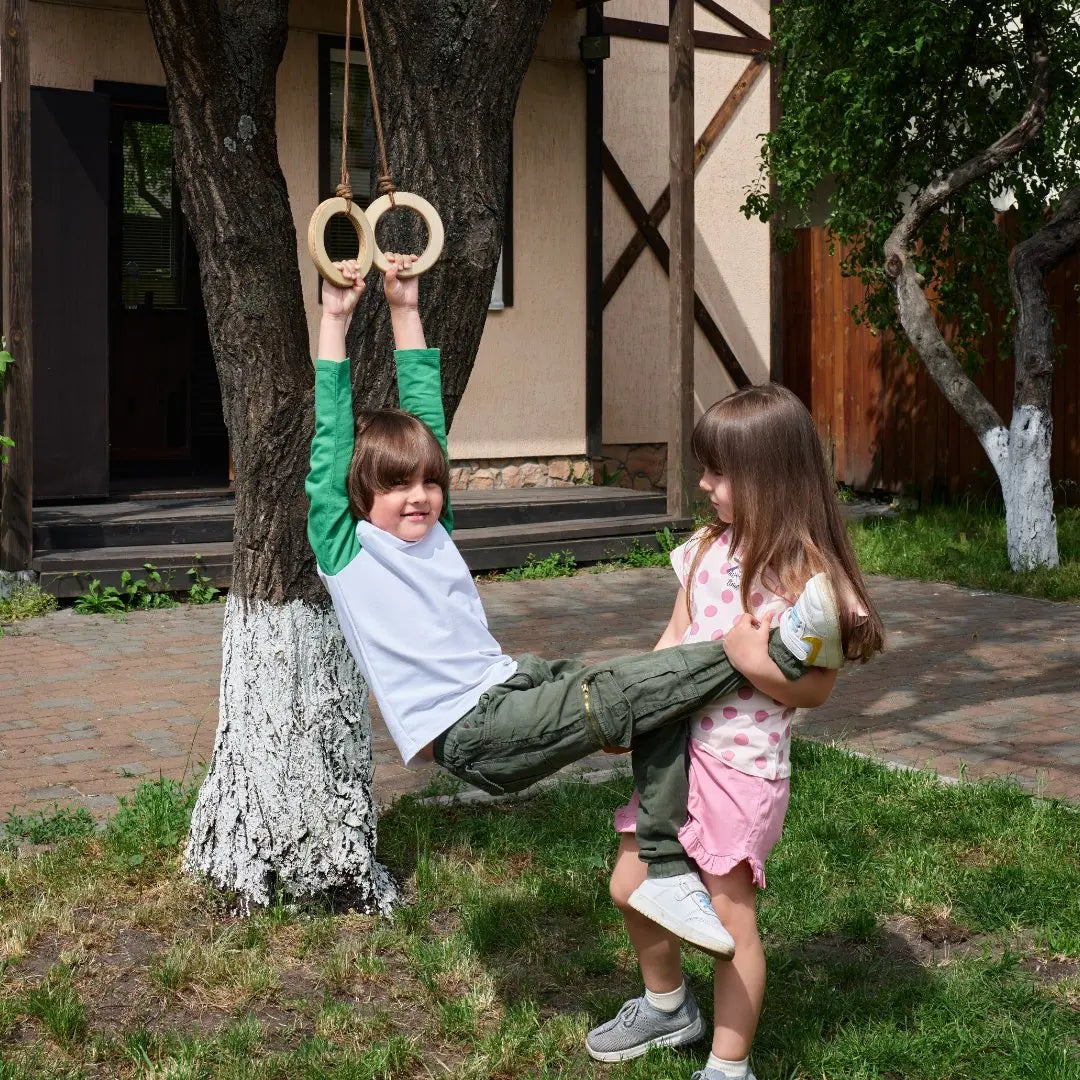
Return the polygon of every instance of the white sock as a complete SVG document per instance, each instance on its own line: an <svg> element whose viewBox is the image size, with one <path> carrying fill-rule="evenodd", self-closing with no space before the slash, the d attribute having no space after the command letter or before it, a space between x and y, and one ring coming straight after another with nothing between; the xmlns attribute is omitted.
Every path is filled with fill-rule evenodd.
<svg viewBox="0 0 1080 1080"><path fill-rule="evenodd" d="M744 1080L749 1070L748 1057L736 1061L721 1059L711 1052L706 1065L706 1074L715 1074L716 1080ZM708 1080L714 1080L714 1076L710 1075Z"/></svg>
<svg viewBox="0 0 1080 1080"><path fill-rule="evenodd" d="M687 991L685 981L673 991L662 993L656 993L646 987L645 992L646 999L650 1005L660 1011L667 1013L672 1013L682 1006L686 998Z"/></svg>

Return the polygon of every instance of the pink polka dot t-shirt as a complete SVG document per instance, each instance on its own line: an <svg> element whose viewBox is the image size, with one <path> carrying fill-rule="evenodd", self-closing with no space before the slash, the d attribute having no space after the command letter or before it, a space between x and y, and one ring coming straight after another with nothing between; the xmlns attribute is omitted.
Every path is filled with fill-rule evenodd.
<svg viewBox="0 0 1080 1080"><path fill-rule="evenodd" d="M791 721L795 712L747 684L732 695L717 700L691 717L690 738L707 753L740 772L769 779L789 777ZM670 553L671 563L683 587L690 590L692 619L682 644L722 639L743 612L740 595L741 569L737 558L730 550L730 529L706 550L696 569L692 588L687 580L703 533L697 533ZM769 618L774 626L782 612L791 606L791 601L767 588L758 578L749 597L752 615L760 619Z"/></svg>

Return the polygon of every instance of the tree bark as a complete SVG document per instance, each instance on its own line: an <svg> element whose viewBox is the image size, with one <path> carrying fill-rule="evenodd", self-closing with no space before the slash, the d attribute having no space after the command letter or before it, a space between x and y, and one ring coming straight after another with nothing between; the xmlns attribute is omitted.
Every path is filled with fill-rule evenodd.
<svg viewBox="0 0 1080 1080"><path fill-rule="evenodd" d="M1053 324L1046 288L1046 277L1080 246L1080 186L1065 194L1056 213L1041 231L1016 246L1010 259L1009 282L1017 312L1014 333L1015 380L1014 389L1014 412L1009 435L1010 489L1005 493L1008 553L1013 568L1060 565L1049 467L1052 433L1051 389L1054 363Z"/></svg>
<svg viewBox="0 0 1080 1080"><path fill-rule="evenodd" d="M293 222L276 146L276 75L288 36L286 0L147 0L149 17L165 73L174 132L175 166L185 215L199 255L202 290L236 473L233 583L227 603L218 732L209 771L194 811L184 866L237 896L243 904L268 902L277 890L294 897L343 891L356 906L383 911L396 900L395 885L374 857L376 814L370 798L371 746L366 689L346 650L307 542L304 482L313 427L312 377ZM447 0L371 0L367 6L391 157L399 187L416 190L438 206L447 229L444 261L424 278L422 297L430 338L443 346L447 414L452 417L475 358L499 254L514 102L550 2L515 3L505 0L466 5ZM352 334L357 404L382 405L395 399L390 331L380 288L371 287ZM383 247L402 251L409 236L395 219Z"/></svg>
<svg viewBox="0 0 1080 1080"><path fill-rule="evenodd" d="M1026 110L1017 125L989 147L917 195L885 243L885 271L896 296L900 322L915 351L951 405L976 434L1001 483L1006 512L1007 548L1013 571L1059 565L1049 470L1051 425L1050 386L1053 365L1052 326L1045 290L1044 275L1073 249L1064 250L1052 264L1050 252L1058 253L1072 233L1062 224L1050 238L1045 237L1053 222L1015 251L1010 264L1010 279L1024 326L1017 325L1016 374L1012 419L1008 427L960 364L938 326L914 262L914 248L922 226L962 188L998 169L1042 133L1049 96L1049 60L1045 41L1037 28L1031 28L1033 84ZM1018 259L1021 278L1013 281ZM1024 291L1023 307L1018 290Z"/></svg>
<svg viewBox="0 0 1080 1080"><path fill-rule="evenodd" d="M443 394L448 424L452 421L475 360L502 246L513 120L519 90L552 0L494 0L465 4L457 0L365 0L371 51L385 133L390 170L397 188L419 194L434 205L443 219L447 238L440 262L421 279L420 300L427 340L442 350ZM386 363L393 347L388 313L375 270L352 323L348 341L359 405L369 409L397 404L393 369ZM417 251L425 238L412 213L385 214L376 233L382 250Z"/></svg>

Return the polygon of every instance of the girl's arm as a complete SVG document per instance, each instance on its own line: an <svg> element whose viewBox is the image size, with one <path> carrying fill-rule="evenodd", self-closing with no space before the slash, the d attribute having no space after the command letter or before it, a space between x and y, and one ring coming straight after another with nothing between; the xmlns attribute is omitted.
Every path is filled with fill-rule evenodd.
<svg viewBox="0 0 1080 1080"><path fill-rule="evenodd" d="M353 448L354 436L350 366L346 357L345 336L351 315L364 288L364 281L356 277L355 262L337 264L342 273L353 280L352 288L342 289L325 282L323 286L323 304L315 378L315 430L311 448L310 469L304 486L310 504L306 532L320 568L328 577L338 573L358 554L360 547L348 501L346 481Z"/></svg>
<svg viewBox="0 0 1080 1080"><path fill-rule="evenodd" d="M823 704L828 698L836 681L837 671L813 667L797 680L788 680L768 654L770 626L768 621L759 622L744 613L724 638L725 651L732 665L758 690L784 705L799 708L812 708Z"/></svg>
<svg viewBox="0 0 1080 1080"><path fill-rule="evenodd" d="M395 359L400 407L424 422L434 433L445 455L447 451L446 424L441 392L440 351L428 348L418 310L418 278L397 279L398 266L408 268L416 256L387 253L390 268L384 277L384 289L390 310L395 346ZM440 520L447 532L453 530L453 510L447 497Z"/></svg>
<svg viewBox="0 0 1080 1080"><path fill-rule="evenodd" d="M682 643L691 622L687 608L685 588L680 588L675 603L672 615L666 628L655 646L654 651L660 650L679 645Z"/></svg>

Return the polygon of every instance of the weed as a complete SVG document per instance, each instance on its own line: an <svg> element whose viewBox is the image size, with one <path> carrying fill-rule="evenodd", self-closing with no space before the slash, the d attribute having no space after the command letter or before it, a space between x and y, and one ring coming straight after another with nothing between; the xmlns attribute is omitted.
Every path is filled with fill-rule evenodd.
<svg viewBox="0 0 1080 1080"><path fill-rule="evenodd" d="M641 543L637 538L633 539L630 548L621 558L622 565L632 568L649 567L668 567L670 563L669 554L680 544L680 539L674 535L668 526L655 534L656 547Z"/></svg>
<svg viewBox="0 0 1080 1080"><path fill-rule="evenodd" d="M71 838L88 836L94 832L95 826L94 819L85 807L61 806L54 802L52 812L39 811L23 816L17 815L14 810L8 812L3 824L4 831L9 838L25 841L34 844L45 844Z"/></svg>
<svg viewBox="0 0 1080 1080"><path fill-rule="evenodd" d="M27 1015L39 1020L62 1045L69 1046L84 1041L87 1025L85 1009L77 993L71 984L71 969L65 965L55 965L47 974L44 980L36 987L27 992L22 1001L22 1009Z"/></svg>
<svg viewBox="0 0 1080 1080"><path fill-rule="evenodd" d="M122 572L120 586L103 586L98 578L92 579L88 591L75 601L74 609L81 614L106 614L140 610L153 610L174 607L178 603L169 593L170 577L163 578L160 572L150 562L143 564L146 574L146 578L134 578L127 569Z"/></svg>
<svg viewBox="0 0 1080 1080"><path fill-rule="evenodd" d="M210 577L202 573L202 567L201 556L197 554L194 557L194 565L186 572L191 581L188 596L189 603L200 605L211 603L220 593L220 589L214 586Z"/></svg>
<svg viewBox="0 0 1080 1080"><path fill-rule="evenodd" d="M531 553L522 567L506 571L497 577L501 580L533 580L573 576L577 569L576 559L570 551L553 552L542 559L538 559Z"/></svg>
<svg viewBox="0 0 1080 1080"><path fill-rule="evenodd" d="M107 823L104 839L106 849L121 865L140 867L148 857L172 851L186 834L198 789L194 786L184 786L173 780L162 777L156 781L140 784L131 797L120 797L118 811Z"/></svg>
<svg viewBox="0 0 1080 1080"><path fill-rule="evenodd" d="M43 591L36 583L24 582L15 586L7 598L0 598L0 620L11 621L44 616L56 610L57 602L55 596Z"/></svg>

